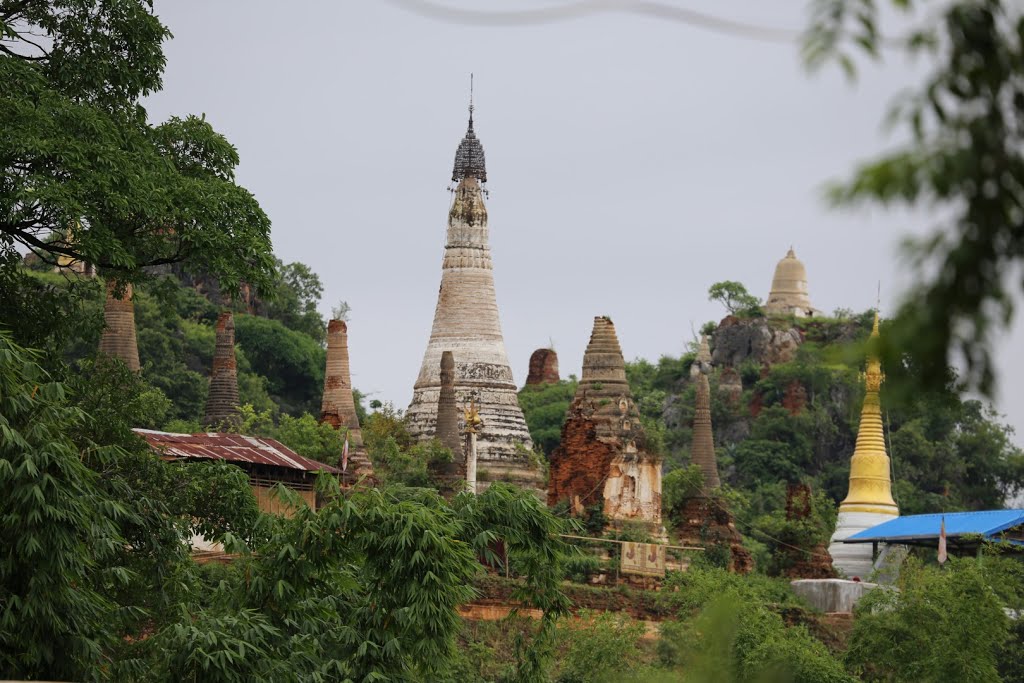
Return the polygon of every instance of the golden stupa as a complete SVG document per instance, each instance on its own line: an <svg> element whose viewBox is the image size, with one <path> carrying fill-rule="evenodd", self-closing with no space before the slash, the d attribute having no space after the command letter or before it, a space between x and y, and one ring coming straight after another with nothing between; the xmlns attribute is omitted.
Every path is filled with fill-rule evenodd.
<svg viewBox="0 0 1024 683"><path fill-rule="evenodd" d="M840 504L836 527L829 550L835 566L848 576L868 577L873 567L873 551L869 544L852 545L841 543L845 538L898 516L900 511L893 497L890 470L890 459L887 453L881 416L880 389L884 376L878 355L872 350L868 358L864 378L866 390L854 453L851 459L848 496ZM879 337L879 319L876 313L871 336L872 341Z"/></svg>
<svg viewBox="0 0 1024 683"><path fill-rule="evenodd" d="M851 459L849 494L840 505L840 511L875 512L894 516L899 514L897 505L891 494L890 459L887 453L883 429L880 400L880 388L884 378L878 356L873 352L869 357L864 375L866 390L854 454ZM877 339L879 335L879 320L876 312L871 339Z"/></svg>

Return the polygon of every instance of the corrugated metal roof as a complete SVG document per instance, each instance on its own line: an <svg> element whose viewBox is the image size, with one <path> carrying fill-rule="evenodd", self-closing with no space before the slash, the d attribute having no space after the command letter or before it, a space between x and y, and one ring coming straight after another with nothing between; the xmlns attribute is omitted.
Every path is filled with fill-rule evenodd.
<svg viewBox="0 0 1024 683"><path fill-rule="evenodd" d="M323 471L340 474L340 469L303 457L274 439L227 433L207 433L191 434L173 433L142 429L132 429L155 450L165 455L183 458L217 459L233 462L244 462L310 472Z"/></svg>
<svg viewBox="0 0 1024 683"><path fill-rule="evenodd" d="M931 539L938 539L943 518L944 518L947 540L966 535L981 535L987 537L992 537L1005 530L1020 525L1024 525L1024 510L1012 509L969 512L955 512L902 516L857 533L844 540L847 543L917 541Z"/></svg>

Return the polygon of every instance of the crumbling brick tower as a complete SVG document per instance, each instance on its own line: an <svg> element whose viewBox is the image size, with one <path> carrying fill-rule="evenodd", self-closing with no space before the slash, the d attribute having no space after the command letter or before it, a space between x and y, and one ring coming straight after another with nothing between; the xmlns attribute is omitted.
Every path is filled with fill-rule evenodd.
<svg viewBox="0 0 1024 683"><path fill-rule="evenodd" d="M561 442L551 456L548 495L549 506L566 499L575 514L583 514L586 508L600 504L609 520L645 522L650 525L652 532L661 535L661 457L645 451L646 437L625 373L625 363L612 321L606 317L595 317L592 335L584 356L582 375L563 430Z"/></svg>
<svg viewBox="0 0 1024 683"><path fill-rule="evenodd" d="M240 425L239 399L235 350L234 345L234 325L233 314L228 310L219 315L216 325L216 342L203 425L209 429L223 431L237 431Z"/></svg>
<svg viewBox="0 0 1024 683"><path fill-rule="evenodd" d="M353 394L348 347L347 324L341 320L330 320L328 326L325 378L320 421L329 424L336 429L345 429L349 445L349 456L345 463L334 463L340 468L344 467L341 477L343 484L350 484L362 480L365 484L373 481L374 471L364 445Z"/></svg>
<svg viewBox="0 0 1024 683"><path fill-rule="evenodd" d="M131 284L125 285L121 295L117 296L115 283L111 281L107 283L104 307L104 327L99 346L99 353L122 361L132 372L138 372L140 368L134 313L133 290Z"/></svg>

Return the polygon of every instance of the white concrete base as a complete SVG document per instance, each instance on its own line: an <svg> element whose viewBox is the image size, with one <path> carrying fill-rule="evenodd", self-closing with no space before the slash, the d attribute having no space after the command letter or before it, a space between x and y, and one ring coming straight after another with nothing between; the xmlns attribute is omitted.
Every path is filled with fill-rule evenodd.
<svg viewBox="0 0 1024 683"><path fill-rule="evenodd" d="M795 594L805 600L814 608L826 613L847 612L852 612L855 605L867 592L877 587L877 584L839 579L803 579L791 581L791 586Z"/></svg>
<svg viewBox="0 0 1024 683"><path fill-rule="evenodd" d="M848 578L856 577L867 580L873 570L874 561L872 544L844 544L843 540L856 533L893 519L897 516L881 513L859 512L845 512L841 510L838 515L836 528L829 546L829 552L833 559L833 566Z"/></svg>

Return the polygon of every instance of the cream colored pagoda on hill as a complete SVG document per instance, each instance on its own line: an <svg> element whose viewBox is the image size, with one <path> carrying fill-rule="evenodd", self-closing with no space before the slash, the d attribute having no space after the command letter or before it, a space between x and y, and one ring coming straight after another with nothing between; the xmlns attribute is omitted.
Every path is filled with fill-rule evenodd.
<svg viewBox="0 0 1024 683"><path fill-rule="evenodd" d="M456 153L452 181L457 184L449 216L439 295L431 334L407 414L407 425L414 438L425 440L435 437L438 405L441 389L440 365L443 351L452 351L456 366L454 370L456 401L462 407L475 400L483 424L477 434L479 491L494 481L506 481L539 490L543 489L543 475L529 454L532 443L518 398L502 335L494 286L487 215L481 184L487 182L483 149L474 132L471 104L468 130Z"/></svg>
<svg viewBox="0 0 1024 683"><path fill-rule="evenodd" d="M818 314L817 310L813 308L809 297L806 267L796 256L792 246L784 258L778 262L773 277L770 294L764 306L765 312L769 315L792 315L798 317L810 317Z"/></svg>
<svg viewBox="0 0 1024 683"><path fill-rule="evenodd" d="M873 350L868 359L864 375L866 390L854 454L851 459L848 495L839 506L836 528L829 547L834 566L848 577L868 578L873 568L873 550L870 544L845 544L841 541L854 534L900 516L891 491L890 460L886 449L880 403L880 388L884 378L879 359ZM879 320L876 312L871 338L876 340L879 335Z"/></svg>

